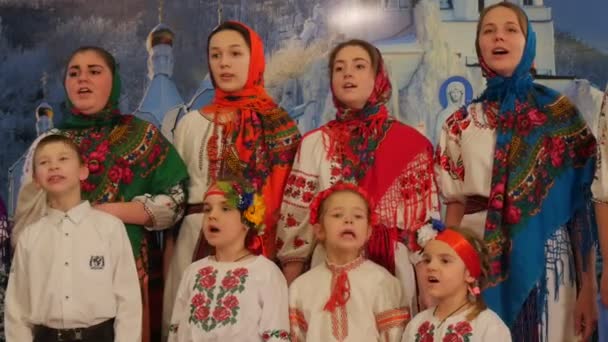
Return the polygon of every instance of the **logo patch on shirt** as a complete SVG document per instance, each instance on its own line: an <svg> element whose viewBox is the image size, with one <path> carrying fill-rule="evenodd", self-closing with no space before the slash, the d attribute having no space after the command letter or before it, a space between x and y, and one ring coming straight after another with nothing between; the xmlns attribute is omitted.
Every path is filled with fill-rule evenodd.
<svg viewBox="0 0 608 342"><path fill-rule="evenodd" d="M91 256L89 263L91 269L96 270L100 270L104 268L105 264L104 256Z"/></svg>

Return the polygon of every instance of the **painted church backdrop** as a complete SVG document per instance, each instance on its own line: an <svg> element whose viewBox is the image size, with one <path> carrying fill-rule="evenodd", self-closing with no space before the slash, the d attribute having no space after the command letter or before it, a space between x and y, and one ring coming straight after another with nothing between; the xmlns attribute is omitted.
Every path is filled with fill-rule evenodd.
<svg viewBox="0 0 608 342"><path fill-rule="evenodd" d="M0 175L0 196L8 202L11 209L19 182L23 154L37 134L60 122L64 105L63 68L68 54L80 45L99 45L111 51L119 60L123 86L121 109L126 113L133 113L160 126L169 138L181 115L191 108L199 108L213 97L213 90L208 79L205 47L207 36L219 20L236 19L244 22L259 32L265 42L267 58L266 86L277 102L296 118L303 133L332 119L334 114L327 73L327 54L334 44L348 38L362 38L371 41L380 48L387 63L393 85L393 94L389 109L394 116L418 129L434 141L439 127L450 113L479 94L484 85L474 52L473 41L479 7L497 2L492 0L251 0L128 0L0 0L0 128L1 132ZM572 12L572 0L513 0L525 7L539 35L538 80L569 94L579 106L591 125L599 109L599 98L608 78L608 43L601 35L608 31L608 23L596 13L608 13L608 4L603 0L589 0ZM149 39L155 35L169 39Z"/></svg>

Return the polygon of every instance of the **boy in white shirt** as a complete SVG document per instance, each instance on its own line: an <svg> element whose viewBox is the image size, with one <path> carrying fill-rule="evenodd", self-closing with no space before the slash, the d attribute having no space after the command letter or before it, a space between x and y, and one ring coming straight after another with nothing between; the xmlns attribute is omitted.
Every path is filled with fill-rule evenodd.
<svg viewBox="0 0 608 342"><path fill-rule="evenodd" d="M25 228L18 241L10 274L6 298L5 315L6 337L8 341L35 342L75 341L92 342L109 342L116 341L133 342L141 340L142 307L136 268L132 252L124 224L117 218L92 208L89 202L81 199L80 182L88 177L89 171L78 151L78 147L67 137L60 135L50 135L40 141L34 153L34 181L47 192L47 212L39 221Z"/></svg>

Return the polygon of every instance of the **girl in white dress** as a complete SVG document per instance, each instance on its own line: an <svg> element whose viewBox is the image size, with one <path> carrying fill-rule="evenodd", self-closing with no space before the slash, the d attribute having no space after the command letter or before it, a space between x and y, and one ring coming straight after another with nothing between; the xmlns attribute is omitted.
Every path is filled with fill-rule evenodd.
<svg viewBox="0 0 608 342"><path fill-rule="evenodd" d="M262 247L259 233L263 232L265 207L262 199L255 191L253 187L242 180L220 180L210 187L205 195L203 203L203 233L212 255L191 264L186 270L179 286L169 329L169 342L220 341L237 341L248 342L271 341L289 341L288 302L287 284L279 268L272 262L261 255Z"/></svg>
<svg viewBox="0 0 608 342"><path fill-rule="evenodd" d="M406 329L402 342L462 341L475 342L489 341L498 342L511 342L510 331L497 314L487 308L480 294L479 287L484 285L485 279L489 266L485 244L471 232L461 229L446 229L440 221L433 221L418 231L417 238L419 245L424 247L422 257L422 266L419 274L428 294L437 302L437 306L428 309L415 316Z"/></svg>
<svg viewBox="0 0 608 342"><path fill-rule="evenodd" d="M290 287L289 308L292 342L308 341L339 342L378 341L389 342L400 341L404 327L409 319L409 310L406 306L399 280L390 274L387 270L362 256L363 247L368 241L373 229L374 213L367 192L353 184L340 182L321 192L312 203L310 221L313 225L317 240L325 246L327 260L294 280Z"/></svg>

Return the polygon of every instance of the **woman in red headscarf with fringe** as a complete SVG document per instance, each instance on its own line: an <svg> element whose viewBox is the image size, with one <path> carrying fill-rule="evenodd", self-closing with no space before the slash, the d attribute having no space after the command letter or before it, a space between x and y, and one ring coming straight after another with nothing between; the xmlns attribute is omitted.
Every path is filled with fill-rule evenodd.
<svg viewBox="0 0 608 342"><path fill-rule="evenodd" d="M303 139L285 188L277 234L277 255L289 284L302 273L309 262L311 267L323 262L324 256L323 246L317 244L309 220L309 207L315 195L340 181L355 183L367 191L376 205L376 213L379 219L366 251L368 258L384 266L400 280L408 303L415 312L417 308L416 284L413 266L410 262L408 249L400 241L400 236L407 236L406 231L414 231L428 221L431 214L437 212L437 202L433 170L433 154L431 142L414 129L389 116L386 106L390 98L392 89L381 54L372 44L360 40L350 40L337 45L330 54L329 63L332 94L337 111L336 119L316 130L309 132Z"/></svg>
<svg viewBox="0 0 608 342"><path fill-rule="evenodd" d="M215 28L209 36L207 50L210 75L215 88L215 95L212 104L186 114L177 127L175 133L175 147L187 164L190 177L188 206L186 215L179 231L165 286L163 316L163 336L167 335L170 316L181 275L194 258L198 260L199 251L195 251L200 235L202 220L202 199L209 186L219 178L239 176L248 180L263 197L266 210L264 232L256 242L262 245L263 254L272 259L275 253L276 220L285 182L290 170L294 155L301 138L295 123L284 110L278 107L265 90L263 76L265 66L263 44L258 34L244 24L229 20Z"/></svg>

